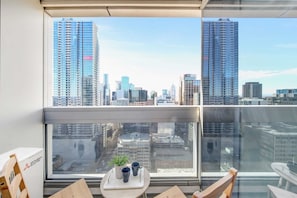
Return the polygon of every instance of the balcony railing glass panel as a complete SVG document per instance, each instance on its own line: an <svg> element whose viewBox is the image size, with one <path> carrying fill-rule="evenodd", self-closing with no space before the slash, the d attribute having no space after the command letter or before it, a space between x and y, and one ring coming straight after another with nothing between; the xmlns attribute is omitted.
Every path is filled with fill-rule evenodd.
<svg viewBox="0 0 297 198"><path fill-rule="evenodd" d="M260 175L265 173L272 172L271 165L272 162L281 162L285 163L297 159L297 122L296 118L297 114L297 106L279 106L275 107L267 106L241 106L233 107L229 106L221 107L208 106L203 108L204 121L203 125L202 152L202 172L214 172L225 171L232 166L238 168L241 173L245 172L255 176L254 172L259 172L255 175Z"/></svg>
<svg viewBox="0 0 297 198"><path fill-rule="evenodd" d="M117 108L45 108L45 115L47 130L48 178L68 178L75 177L82 174L92 177L102 177L106 172L112 168L109 163L113 156L123 154L128 156L130 162L137 161L149 170L152 177L163 177L167 178L174 177L197 177L197 138L199 107L181 107L149 108L145 107ZM146 123L140 115L140 112L147 119ZM103 122L102 120L113 120L113 122ZM155 118L159 118L160 122L154 122Z"/></svg>
<svg viewBox="0 0 297 198"><path fill-rule="evenodd" d="M63 124L56 124L48 126L51 130L49 138L51 139L51 150L52 162L48 165L52 167L52 176L59 175L65 175L72 176L75 174L104 174L113 167L109 163L113 155L127 155L130 162L137 161L143 166L147 168L153 176L160 177L176 177L185 176L192 177L196 176L196 151L192 152L196 148L196 141L192 141L195 138L196 124L192 123L184 123L164 122L162 123L101 123L91 124L87 123Z"/></svg>

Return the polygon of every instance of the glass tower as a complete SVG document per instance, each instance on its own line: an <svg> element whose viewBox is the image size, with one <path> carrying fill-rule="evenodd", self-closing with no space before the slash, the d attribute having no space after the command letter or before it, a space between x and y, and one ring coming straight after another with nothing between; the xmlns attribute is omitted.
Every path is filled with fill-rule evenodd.
<svg viewBox="0 0 297 198"><path fill-rule="evenodd" d="M70 19L62 19L62 20L54 22L54 76L53 80L54 82L54 91L53 100L54 106L90 106L99 104L98 94L99 82L99 67L98 62L99 46L97 36L97 30L96 25L92 22L77 22Z"/></svg>
<svg viewBox="0 0 297 198"><path fill-rule="evenodd" d="M99 63L99 46L97 36L97 26L92 22L75 21L72 19L63 19L58 21L54 21L53 28L53 106L97 106L100 104ZM100 158L103 148L103 136L101 124L83 123L64 123L62 124L53 124L53 138L52 145L53 151L53 156L67 164L67 168L55 167L55 160L53 160L53 172L65 171L68 173L76 173L84 169L81 167L93 167L95 162Z"/></svg>
<svg viewBox="0 0 297 198"><path fill-rule="evenodd" d="M111 101L110 95L110 91L109 78L108 74L104 74L104 78L103 89L103 105L110 105L110 99Z"/></svg>
<svg viewBox="0 0 297 198"><path fill-rule="evenodd" d="M228 19L220 19L217 21L207 21L203 22L202 43L202 80L203 102L204 105L238 105L238 26L238 22L233 22ZM213 122L204 118L203 128L204 136L202 142L202 160L206 168L205 171L217 171L226 170L231 167L239 167L240 151L240 141L238 120L233 120L233 122L224 123L219 121ZM234 111L235 112L223 112L229 115L237 115L238 112ZM218 114L215 116L227 116Z"/></svg>
<svg viewBox="0 0 297 198"><path fill-rule="evenodd" d="M238 22L233 22L228 19L220 19L217 21L211 22L207 21L203 22L203 35L202 48L203 46L202 55L202 77L203 95L203 99L204 105L238 105Z"/></svg>
<svg viewBox="0 0 297 198"><path fill-rule="evenodd" d="M129 77L127 76L122 76L121 79L121 89L124 93L124 98L127 98L128 100L129 92L130 85L129 81Z"/></svg>

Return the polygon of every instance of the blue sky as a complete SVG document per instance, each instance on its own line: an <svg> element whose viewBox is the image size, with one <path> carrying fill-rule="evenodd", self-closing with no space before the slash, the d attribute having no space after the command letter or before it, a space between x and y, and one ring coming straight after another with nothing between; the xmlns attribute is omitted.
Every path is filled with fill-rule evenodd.
<svg viewBox="0 0 297 198"><path fill-rule="evenodd" d="M263 95L270 95L275 92L276 89L297 88L297 38L296 34L297 30L297 19L292 19L233 19L239 21L239 81L241 86L243 82L250 81L257 81L263 84Z"/></svg>
<svg viewBox="0 0 297 198"><path fill-rule="evenodd" d="M159 93L163 89L169 89L172 84L176 85L177 91L180 76L186 73L194 73L200 80L200 72L201 66L200 61L201 43L200 39L201 23L200 18L98 18L86 19L83 20L92 20L97 24L100 49L100 68L101 76L105 73L109 73L111 88L114 89L114 81L120 80L121 76L129 76L131 83L148 91L155 90ZM289 88L297 88L297 19L251 19L230 19L239 22L239 93L241 96L241 86L246 82L254 81L262 83L264 95L272 95L276 89ZM208 21L218 19L207 19Z"/></svg>

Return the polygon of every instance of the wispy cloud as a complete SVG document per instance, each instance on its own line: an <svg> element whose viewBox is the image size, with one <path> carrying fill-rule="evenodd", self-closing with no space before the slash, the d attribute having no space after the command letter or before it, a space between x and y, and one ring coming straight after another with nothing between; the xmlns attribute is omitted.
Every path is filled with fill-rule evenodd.
<svg viewBox="0 0 297 198"><path fill-rule="evenodd" d="M244 70L239 71L239 77L242 81L251 80L258 80L260 79L274 77L279 76L292 75L296 75L297 77L297 68L289 68L291 69L281 70L262 70L254 71L256 70L242 71Z"/></svg>
<svg viewBox="0 0 297 198"><path fill-rule="evenodd" d="M239 71L239 78L242 80L246 80L259 79L268 77L272 77L278 75L279 75L279 71L259 71L252 70L248 71Z"/></svg>
<svg viewBox="0 0 297 198"><path fill-rule="evenodd" d="M280 75L297 75L297 68L291 68L289 69L280 71Z"/></svg>
<svg viewBox="0 0 297 198"><path fill-rule="evenodd" d="M125 40L107 39L104 40L99 42L101 48L110 50L117 49L124 49L128 47L140 47L144 45L144 42L129 41Z"/></svg>
<svg viewBox="0 0 297 198"><path fill-rule="evenodd" d="M293 49L297 49L297 43L288 43L286 44L277 44L276 47L280 48Z"/></svg>

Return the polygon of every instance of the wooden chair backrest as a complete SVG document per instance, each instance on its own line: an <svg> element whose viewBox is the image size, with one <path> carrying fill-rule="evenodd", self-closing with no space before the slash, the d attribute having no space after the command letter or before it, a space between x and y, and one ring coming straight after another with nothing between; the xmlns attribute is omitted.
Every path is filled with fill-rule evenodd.
<svg viewBox="0 0 297 198"><path fill-rule="evenodd" d="M179 187L175 185L176 186L174 186L170 188L158 195L152 198L186 198L186 196Z"/></svg>
<svg viewBox="0 0 297 198"><path fill-rule="evenodd" d="M93 196L85 180L83 179L81 179L69 185L61 190L57 192L48 198L71 198L75 197L80 198L80 197L87 198L93 198Z"/></svg>
<svg viewBox="0 0 297 198"><path fill-rule="evenodd" d="M217 197L224 198L230 198L232 197L232 193L238 171L234 168L231 168L228 174L220 179L210 186L208 187L204 190L200 192L198 191L193 193L193 198L219 198Z"/></svg>
<svg viewBox="0 0 297 198"><path fill-rule="evenodd" d="M15 197L24 198L29 198L28 190L27 190L19 164L15 154L11 154L10 158L3 168L0 177L0 191L2 195L2 198L17 198Z"/></svg>

